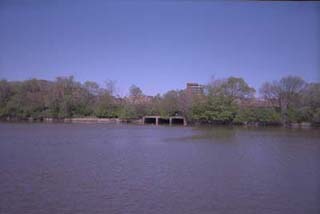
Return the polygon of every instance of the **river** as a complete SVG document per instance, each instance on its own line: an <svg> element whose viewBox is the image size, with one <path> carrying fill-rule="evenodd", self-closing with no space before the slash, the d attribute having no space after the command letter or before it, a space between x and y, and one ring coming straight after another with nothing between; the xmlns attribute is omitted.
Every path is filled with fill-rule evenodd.
<svg viewBox="0 0 320 214"><path fill-rule="evenodd" d="M179 214L204 214L208 213L229 214L271 214L276 213L287 214L320 214L320 129L304 129L225 127L210 127L205 128L127 125L91 124L0 123L0 214L55 213L94 213Z"/></svg>

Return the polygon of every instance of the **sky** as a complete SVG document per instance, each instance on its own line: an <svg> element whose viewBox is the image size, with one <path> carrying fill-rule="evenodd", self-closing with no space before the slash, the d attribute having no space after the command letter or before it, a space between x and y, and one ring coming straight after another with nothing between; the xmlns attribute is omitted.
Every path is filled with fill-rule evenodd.
<svg viewBox="0 0 320 214"><path fill-rule="evenodd" d="M153 95L173 89L184 89L187 82L208 83L212 78L219 79L234 76L244 78L249 85L257 89L266 81L272 81L288 75L297 75L309 82L320 81L320 2L292 2L218 1L118 1L88 0L0 0L0 79L15 80L24 80L34 78L52 80L59 76L73 75L77 81L83 82L87 80L95 81L102 85L107 80L115 80L118 95L125 95L132 84L139 86L146 95Z"/></svg>

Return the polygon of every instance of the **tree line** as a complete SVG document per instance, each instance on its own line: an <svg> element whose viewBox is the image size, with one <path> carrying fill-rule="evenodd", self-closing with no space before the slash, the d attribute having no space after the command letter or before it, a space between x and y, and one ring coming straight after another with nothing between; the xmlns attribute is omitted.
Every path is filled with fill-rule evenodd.
<svg viewBox="0 0 320 214"><path fill-rule="evenodd" d="M134 85L130 86L129 95L125 97L115 95L115 83L108 80L102 88L96 82L88 81L82 83L75 80L73 76L59 77L53 81L33 79L22 81L14 81L0 80L0 119L22 119L31 118L39 120L46 118L57 118L88 117L134 119L140 118L145 115L160 115L164 117L178 115L185 116L190 123L221 124L246 124L255 123L268 125L275 124L309 122L320 124L320 82L308 83L298 76L288 76L276 81L264 83L259 90L259 97L255 97L256 90L248 85L244 79L236 77L230 77L225 79L213 80L203 86L203 94L194 94L187 90L170 90L162 95L146 96L140 88Z"/></svg>

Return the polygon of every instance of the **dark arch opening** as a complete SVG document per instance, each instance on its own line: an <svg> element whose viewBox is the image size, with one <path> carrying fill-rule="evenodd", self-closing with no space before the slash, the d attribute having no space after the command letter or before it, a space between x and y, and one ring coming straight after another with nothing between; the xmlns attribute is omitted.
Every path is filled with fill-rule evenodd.
<svg viewBox="0 0 320 214"><path fill-rule="evenodd" d="M172 125L184 125L184 119L182 118L172 118Z"/></svg>
<svg viewBox="0 0 320 214"><path fill-rule="evenodd" d="M150 118L152 117L148 118L145 118L144 121L145 124L156 124L156 118Z"/></svg>

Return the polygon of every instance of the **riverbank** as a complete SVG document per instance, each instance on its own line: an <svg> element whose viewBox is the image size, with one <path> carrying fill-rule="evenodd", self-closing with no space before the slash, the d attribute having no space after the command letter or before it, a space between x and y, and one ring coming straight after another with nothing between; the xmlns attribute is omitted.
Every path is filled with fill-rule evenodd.
<svg viewBox="0 0 320 214"><path fill-rule="evenodd" d="M122 124L120 123L130 124L143 125L143 119L131 119L109 118L105 118L87 117L65 118L33 118L0 118L0 122L29 122L34 123L32 122L55 123L91 123L114 124ZM254 127L276 127L299 128L311 128L320 127L320 124L316 124L308 122L297 123L293 123L281 124L282 123L272 124L261 123L255 122L257 123L229 124L204 123L195 123L189 122L187 126L192 126L196 127L203 126L231 126ZM163 126L165 124L159 124L159 126ZM146 124L147 125L156 125L154 124Z"/></svg>
<svg viewBox="0 0 320 214"><path fill-rule="evenodd" d="M10 118L6 117L8 118L2 118L0 121L9 122L36 122L55 123L104 123L109 124L107 123L114 124L125 123L142 124L142 120L140 119L130 119L110 118L106 118L86 117L66 118L31 118L33 117L25 118Z"/></svg>

